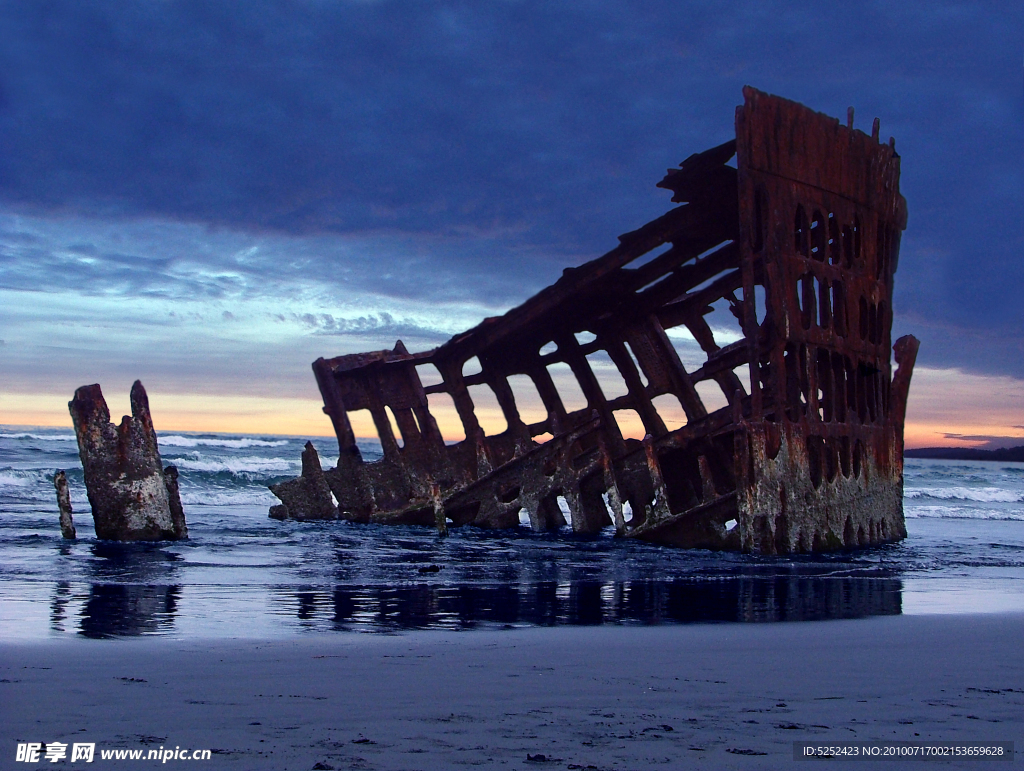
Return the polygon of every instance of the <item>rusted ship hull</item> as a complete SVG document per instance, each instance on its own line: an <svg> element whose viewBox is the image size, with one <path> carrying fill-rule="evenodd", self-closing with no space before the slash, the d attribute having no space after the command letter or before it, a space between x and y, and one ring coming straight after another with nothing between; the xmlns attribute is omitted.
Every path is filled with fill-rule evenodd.
<svg viewBox="0 0 1024 771"><path fill-rule="evenodd" d="M902 502L903 418L918 341L908 337L896 342L896 375L890 368L891 290L907 208L898 188L900 160L893 147L861 132L797 104L747 88L736 118L736 139L691 157L659 182L681 206L619 239L621 244L601 258L565 272L559 281L499 318L492 318L429 352L410 354L399 341L395 349L319 360L312 366L339 441L339 464L326 472L304 454L303 477L273 487L282 502L271 516L302 518L342 517L353 521L500 528L517 526L523 510L538 531L564 525L563 499L573 531L590 534L612 525L624 536L679 546L770 553L832 550L896 540L905 536ZM349 414L367 409L382 444L384 459L366 464L357 447ZM508 429L490 436L481 428L472 395L484 387L494 395ZM452 404L465 431L465 441L446 446L430 408L442 398ZM547 417L528 424L520 415L523 384L542 402ZM564 391L568 375L586 400L583 408L567 409ZM685 366L678 340L699 344L703 361ZM607 393L595 371L600 365L622 379L616 393ZM625 435L626 420L640 421L646 436L642 441ZM739 332L723 340L723 314ZM428 369L438 381L424 387L420 374ZM685 417L673 424L667 414L680 411Z"/></svg>

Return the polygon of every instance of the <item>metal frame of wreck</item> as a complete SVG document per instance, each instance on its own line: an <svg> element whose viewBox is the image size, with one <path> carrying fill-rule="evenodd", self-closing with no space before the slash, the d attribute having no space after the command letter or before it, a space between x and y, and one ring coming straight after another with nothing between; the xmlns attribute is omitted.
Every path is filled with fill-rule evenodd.
<svg viewBox="0 0 1024 771"><path fill-rule="evenodd" d="M593 533L611 524L622 535L681 546L772 553L827 550L896 540L906 536L902 507L903 419L917 341L909 336L896 343L897 372L890 374L891 291L907 209L898 188L900 162L893 143L879 144L877 119L871 137L826 115L747 87L736 117L736 139L689 158L660 182L682 205L630 234L603 257L564 272L562 279L499 318L491 318L431 351L411 354L403 347L315 361L313 370L339 441L338 466L323 473L311 444L303 458L303 477L273 487L283 502L271 516L338 517L362 522L513 528L524 508L537 531L565 524L557 499L564 496L575 533ZM427 405L430 394L449 394L465 429L465 441L447 446ZM366 464L359 453L348 412L369 409L383 448L383 459ZM468 389L477 384L492 389L509 428L498 435L484 433ZM508 378L528 375L548 414L529 426L522 420ZM608 399L586 357L603 352L612 359L629 393ZM588 405L568 412L548 367L560 362L572 369ZM720 346L706 317L723 298L740 325L743 339ZM687 371L666 331L678 327L687 329L707 356L702 366ZM668 394L685 410L686 425L670 431L653 401ZM615 417L618 410L635 410L648 434L643 441L623 437ZM717 384L729 404L709 413L696 387L705 380ZM444 382L423 387L416 367L433 364ZM466 376L464 366L475 357L481 371ZM389 411L403 440L396 440ZM622 516L628 500L633 517Z"/></svg>

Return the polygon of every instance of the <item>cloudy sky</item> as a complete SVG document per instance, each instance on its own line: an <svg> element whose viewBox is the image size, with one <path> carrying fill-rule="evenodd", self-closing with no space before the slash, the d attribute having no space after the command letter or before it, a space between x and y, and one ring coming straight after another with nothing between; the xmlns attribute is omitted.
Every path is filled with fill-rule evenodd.
<svg viewBox="0 0 1024 771"><path fill-rule="evenodd" d="M733 136L734 111L746 83L839 117L854 105L857 127L868 131L876 115L903 157L902 189L910 212L896 280L894 335L912 332L923 341L908 420L910 444L1024 441L1024 225L1022 41L1024 5L1006 2L803 3L785 2L587 2L315 0L287 2L0 0L0 424L69 425L66 404L76 386L100 381L116 415L126 410L129 384L140 377L150 393L159 428L330 434L309 365L315 358L391 346L400 336L411 350L426 348L520 302L573 266L614 247L617 236L668 210L670 195L653 187L670 165Z"/></svg>

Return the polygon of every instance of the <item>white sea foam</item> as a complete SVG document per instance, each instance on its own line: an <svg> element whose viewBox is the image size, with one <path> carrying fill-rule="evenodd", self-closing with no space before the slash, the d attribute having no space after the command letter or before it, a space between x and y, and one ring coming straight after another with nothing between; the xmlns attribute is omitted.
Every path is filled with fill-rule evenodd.
<svg viewBox="0 0 1024 771"><path fill-rule="evenodd" d="M945 500L959 500L991 503L1011 503L1024 502L1024 495L1018 491L995 487L970 488L959 486L937 488L906 488L903 496L907 499L931 498Z"/></svg>
<svg viewBox="0 0 1024 771"><path fill-rule="evenodd" d="M278 458L266 458L254 456L248 456L233 458L206 459L197 453L192 453L190 457L175 458L172 463L180 470L196 471L213 473L228 472L234 474L255 474L271 472L290 472L299 466L298 460L294 461Z"/></svg>
<svg viewBox="0 0 1024 771"><path fill-rule="evenodd" d="M198 437L189 437L178 435L158 436L158 444L162 446L191 448L200 446L219 447L234 449L244 449L254 447L280 447L290 443L288 439L278 440L266 440L249 438L231 439L222 439Z"/></svg>
<svg viewBox="0 0 1024 771"><path fill-rule="evenodd" d="M264 487L231 491L204 491L200 490L192 491L181 490L180 495L182 505L207 505L211 506L224 505L264 505L269 506L279 503L278 499Z"/></svg>
<svg viewBox="0 0 1024 771"><path fill-rule="evenodd" d="M25 488L37 485L42 475L38 472L22 472L10 470L4 470L0 472L0 487L4 487Z"/></svg>
<svg viewBox="0 0 1024 771"><path fill-rule="evenodd" d="M6 500L42 502L48 502L56 506L55 492L52 480L52 470L40 469L17 469L5 468L0 471L0 498ZM69 480L72 503L76 505L87 503L85 489L73 480Z"/></svg>
<svg viewBox="0 0 1024 771"><path fill-rule="evenodd" d="M50 441L73 442L77 440L74 434L44 434L22 433L15 433L11 434L5 433L0 433L0 439L27 439L45 441Z"/></svg>
<svg viewBox="0 0 1024 771"><path fill-rule="evenodd" d="M290 440L286 439L276 440L268 440L251 438L227 439L199 437L189 437L178 435L158 436L158 444L165 446L182 447L191 448L200 446L219 447L234 449L243 449L253 447L281 447L289 444ZM0 433L0 439L75 442L77 437L73 434L40 434L23 432L21 433Z"/></svg>
<svg viewBox="0 0 1024 771"><path fill-rule="evenodd" d="M1012 521L1024 521L1024 511L1016 511L1008 509L989 509L973 508L969 506L934 506L916 505L905 508L905 515L906 519L925 518L958 519L966 519Z"/></svg>

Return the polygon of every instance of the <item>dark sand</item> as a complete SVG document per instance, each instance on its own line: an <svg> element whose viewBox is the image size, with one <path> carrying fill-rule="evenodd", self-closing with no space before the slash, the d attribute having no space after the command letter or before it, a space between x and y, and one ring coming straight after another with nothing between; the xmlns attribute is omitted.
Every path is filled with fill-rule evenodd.
<svg viewBox="0 0 1024 771"><path fill-rule="evenodd" d="M1018 756L1024 743L1024 615L884 617L849 621L644 627L571 627L461 632L421 632L387 636L346 633L271 641L146 639L109 641L77 640L0 644L0 729L4 738L0 768L40 767L14 761L17 741L97 742L96 764L44 763L46 768L132 767L140 763L99 760L99 749L179 747L214 749L208 762L168 761L165 767L312 769L317 763L339 769L434 769L473 766L533 769L595 766L600 769L690 768L743 769L806 767L792 760L793 740L833 742L859 740L1016 741ZM978 761L939 763L941 768L978 768ZM906 767L906 763L870 763L852 768ZM545 755L549 762L527 762L527 755Z"/></svg>

